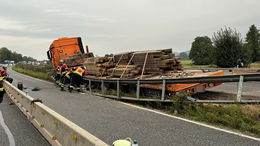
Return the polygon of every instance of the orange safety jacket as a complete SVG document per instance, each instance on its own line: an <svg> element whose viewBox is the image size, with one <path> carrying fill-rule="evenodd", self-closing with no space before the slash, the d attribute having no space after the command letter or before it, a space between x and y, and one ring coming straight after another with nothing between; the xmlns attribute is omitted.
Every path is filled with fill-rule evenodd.
<svg viewBox="0 0 260 146"><path fill-rule="evenodd" d="M79 74L77 75L83 76L84 70L80 67L76 67L76 70L72 72L77 74Z"/></svg>

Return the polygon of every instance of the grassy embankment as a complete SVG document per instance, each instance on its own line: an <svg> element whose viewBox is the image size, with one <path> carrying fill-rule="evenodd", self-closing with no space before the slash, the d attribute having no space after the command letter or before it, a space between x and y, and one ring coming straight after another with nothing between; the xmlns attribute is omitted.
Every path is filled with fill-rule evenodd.
<svg viewBox="0 0 260 146"><path fill-rule="evenodd" d="M239 131L243 133L255 136L260 138L260 105L243 105L235 104L231 105L217 104L188 104L184 102L187 96L184 95L174 98L173 105L171 106L153 106L153 108L157 108L167 113L182 117L193 120L198 121L204 122L208 124L218 126L222 128L231 129ZM46 80L52 80L49 75L47 70L49 70L51 66L43 66L21 65L17 65L12 68L16 71L25 74L38 78ZM110 92L106 94L116 95L116 91L115 93ZM130 95L124 95L127 96L132 96ZM95 91L95 89L92 90Z"/></svg>
<svg viewBox="0 0 260 146"><path fill-rule="evenodd" d="M256 63L251 63L249 66L249 68L260 68L260 62L254 62Z"/></svg>
<svg viewBox="0 0 260 146"><path fill-rule="evenodd" d="M209 65L198 65L192 64L192 60L181 60L181 64L182 64L184 68L212 68L210 67L214 68L212 67L217 67L217 66L213 64Z"/></svg>
<svg viewBox="0 0 260 146"><path fill-rule="evenodd" d="M258 137L260 137L260 105L255 105L225 104L188 104L183 102L185 98L178 98L173 101L173 106L166 108L168 109L163 109L166 111L177 116L180 116L192 120L204 122L213 125L219 126L223 128L232 129L239 131L243 133Z"/></svg>
<svg viewBox="0 0 260 146"><path fill-rule="evenodd" d="M13 70L18 72L24 74L37 78L49 81L53 81L53 80L50 75L49 72L49 71L51 68L52 67L47 65L43 66L38 66L26 64L18 64L12 67Z"/></svg>

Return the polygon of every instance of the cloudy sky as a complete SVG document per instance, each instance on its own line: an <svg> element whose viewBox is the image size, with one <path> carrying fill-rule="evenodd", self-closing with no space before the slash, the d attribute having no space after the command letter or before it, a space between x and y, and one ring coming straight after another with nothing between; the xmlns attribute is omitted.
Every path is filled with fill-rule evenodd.
<svg viewBox="0 0 260 146"><path fill-rule="evenodd" d="M52 41L61 37L70 37L79 36L82 38L84 45L88 44L92 52L100 56L109 53L116 53L133 50L172 48L177 52L190 50L191 43L196 36L207 36L212 37L212 34L224 26L235 28L240 31L242 36L244 37L250 25L255 24L259 29L260 25L260 0L0 0L0 47L6 47L19 53L39 59L47 59L46 53Z"/></svg>

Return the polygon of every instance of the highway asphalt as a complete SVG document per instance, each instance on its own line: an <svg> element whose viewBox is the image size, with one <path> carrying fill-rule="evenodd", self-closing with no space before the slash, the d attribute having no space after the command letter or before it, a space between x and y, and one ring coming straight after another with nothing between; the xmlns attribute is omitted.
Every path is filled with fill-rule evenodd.
<svg viewBox="0 0 260 146"><path fill-rule="evenodd" d="M243 86L242 91L242 97L243 95L248 96L252 96L257 97L259 98L255 98L260 100L260 82L255 81L251 81L249 82L244 82L242 88ZM213 91L229 93L235 94L237 93L237 89L238 83L234 82L229 82L231 83L224 83L224 84L213 88L208 91Z"/></svg>
<svg viewBox="0 0 260 146"><path fill-rule="evenodd" d="M12 101L8 98L10 97L5 96L3 101L0 105L0 120L4 121L5 122L0 122L0 146L9 146L9 143L14 144L17 146L49 146L49 144L42 136L27 119L23 114L16 106L17 105L10 105L8 104ZM10 146L14 146L15 145L10 145ZM9 136L10 138L7 137Z"/></svg>
<svg viewBox="0 0 260 146"><path fill-rule="evenodd" d="M28 94L35 98L39 98L43 99L44 104L51 108L62 115L88 131L102 140L107 143L110 144L117 139L129 137L136 139L139 143L140 146L159 146L182 145L202 146L203 145L260 145L260 139L254 139L222 131L196 124L172 117L145 110L124 104L120 102L88 94L70 93L66 91L61 91L51 83L32 78L15 72L10 70L9 73L14 79L14 85L16 86L18 81L23 83L25 87L31 88L36 87L40 88L40 91L30 91Z"/></svg>

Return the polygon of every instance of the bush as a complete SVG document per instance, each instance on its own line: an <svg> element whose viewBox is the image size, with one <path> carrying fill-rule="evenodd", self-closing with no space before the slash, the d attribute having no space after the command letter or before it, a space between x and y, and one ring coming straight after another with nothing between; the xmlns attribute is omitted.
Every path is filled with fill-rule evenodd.
<svg viewBox="0 0 260 146"><path fill-rule="evenodd" d="M20 73L21 73L37 78L49 81L53 81L53 79L52 79L50 74L49 73L51 69L51 67L46 65L47 66L37 66L26 64L19 64L15 65L12 69Z"/></svg>
<svg viewBox="0 0 260 146"><path fill-rule="evenodd" d="M189 56L190 60L191 58L192 60L195 65L206 65L210 64L214 62L213 57L213 47L212 42L210 38L206 36L202 37L196 37L193 43L192 44L191 50Z"/></svg>
<svg viewBox="0 0 260 146"><path fill-rule="evenodd" d="M216 65L220 67L233 67L237 66L239 60L240 60L246 65L250 63L250 59L251 55L250 51L244 47L241 36L239 32L230 28L225 28L213 34L213 43L215 48L214 55L216 59Z"/></svg>

